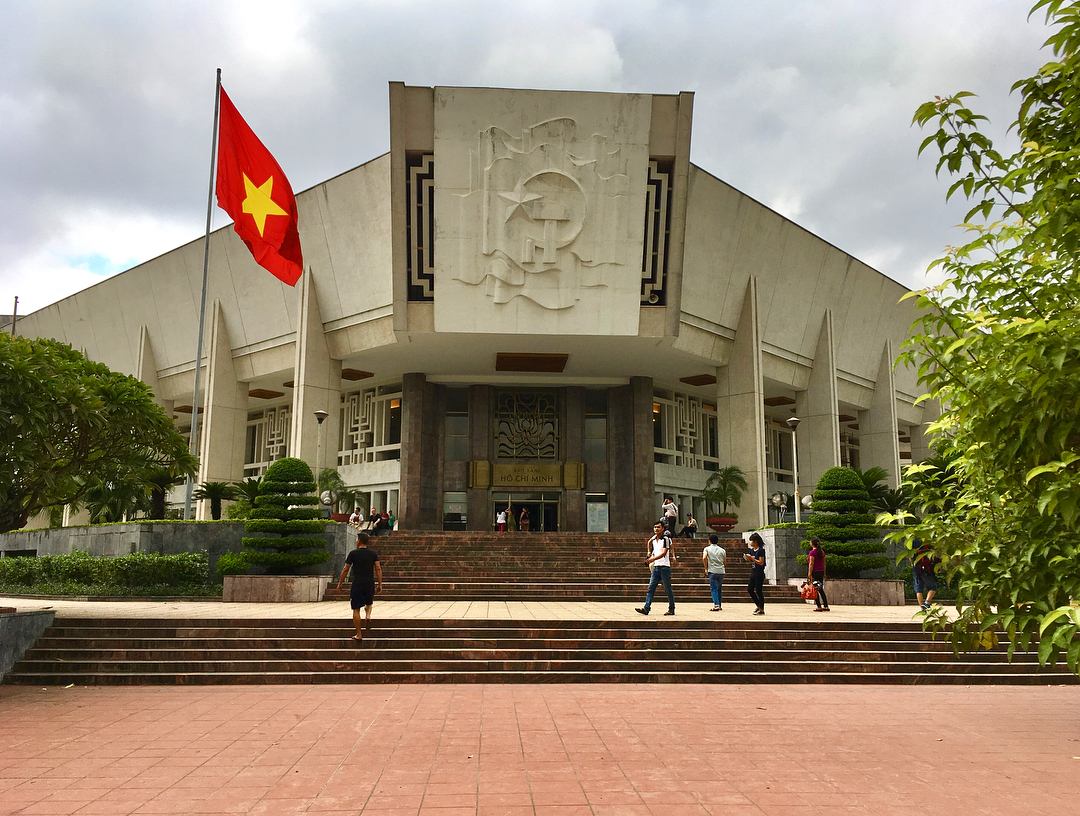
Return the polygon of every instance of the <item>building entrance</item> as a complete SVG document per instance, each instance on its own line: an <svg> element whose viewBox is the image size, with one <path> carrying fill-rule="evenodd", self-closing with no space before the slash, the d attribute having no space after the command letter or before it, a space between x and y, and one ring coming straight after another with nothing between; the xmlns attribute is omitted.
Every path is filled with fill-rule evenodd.
<svg viewBox="0 0 1080 816"><path fill-rule="evenodd" d="M512 522L509 529L516 530L521 528L520 518L523 510L527 510L529 519L529 532L554 532L559 530L559 511L560 493L493 492L493 519L501 511L506 510L509 503Z"/></svg>

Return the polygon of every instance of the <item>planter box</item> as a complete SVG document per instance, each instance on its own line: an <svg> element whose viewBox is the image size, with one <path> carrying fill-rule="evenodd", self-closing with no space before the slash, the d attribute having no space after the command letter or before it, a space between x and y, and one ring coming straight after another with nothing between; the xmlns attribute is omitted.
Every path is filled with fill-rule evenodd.
<svg viewBox="0 0 1080 816"><path fill-rule="evenodd" d="M904 595L904 582L899 580L857 579L831 579L826 575L825 590L830 606L847 605L888 606L904 606L906 603ZM788 578L788 585L799 587L805 578ZM805 601L813 605L814 601Z"/></svg>
<svg viewBox="0 0 1080 816"><path fill-rule="evenodd" d="M248 575L224 576L222 601L229 603L268 602L297 603L318 602L323 599L330 577L323 575L302 576Z"/></svg>

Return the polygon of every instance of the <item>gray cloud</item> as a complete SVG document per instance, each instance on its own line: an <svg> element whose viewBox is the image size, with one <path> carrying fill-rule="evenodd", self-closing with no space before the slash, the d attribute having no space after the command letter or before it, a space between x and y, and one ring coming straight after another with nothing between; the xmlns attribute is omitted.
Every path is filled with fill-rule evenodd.
<svg viewBox="0 0 1080 816"><path fill-rule="evenodd" d="M915 158L921 133L909 125L915 106L937 93L974 90L1001 135L1016 109L1007 87L1048 59L1038 48L1046 34L1040 19L1026 20L1026 4L1003 0L936 2L769 0L754 2L545 2L528 5L504 3L262 2L83 2L23 4L5 11L0 50L0 312L19 294L25 307L38 308L112 271L162 252L201 233L208 171L214 69L220 65L231 96L301 190L357 165L388 149L387 82L654 92L695 91L694 162L907 285L921 285L921 269L959 234L953 228L964 208L943 205L945 184L934 180L933 157Z"/></svg>

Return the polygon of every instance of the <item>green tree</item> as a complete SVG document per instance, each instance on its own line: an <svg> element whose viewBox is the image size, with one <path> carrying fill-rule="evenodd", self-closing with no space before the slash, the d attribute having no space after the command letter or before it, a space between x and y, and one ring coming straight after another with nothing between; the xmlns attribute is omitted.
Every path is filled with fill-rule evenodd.
<svg viewBox="0 0 1080 816"><path fill-rule="evenodd" d="M86 507L92 524L99 524L119 522L142 513L148 513L151 509L151 497L145 485L134 481L102 482L95 480L85 495L82 503Z"/></svg>
<svg viewBox="0 0 1080 816"><path fill-rule="evenodd" d="M731 465L712 472L704 485L701 496L705 501L722 506L723 515L729 515L728 510L729 503L733 508L738 508L741 501L742 495L748 486L744 473L738 466Z"/></svg>
<svg viewBox="0 0 1080 816"><path fill-rule="evenodd" d="M197 500L210 500L211 518L215 520L220 520L222 515L222 501L237 499L238 491L234 484L227 482L206 481L200 484L191 496Z"/></svg>
<svg viewBox="0 0 1080 816"><path fill-rule="evenodd" d="M872 502L864 480L858 471L847 467L835 467L822 474L814 491L811 507L813 511L808 523L808 534L819 538L827 557L827 572L834 577L859 577L862 571L886 566L889 562L884 553L886 549L870 511ZM804 551L810 551L809 540L804 540L801 546ZM802 554L797 560L805 565L808 558Z"/></svg>
<svg viewBox="0 0 1080 816"><path fill-rule="evenodd" d="M136 378L111 371L107 366L91 361L69 346L52 340L13 337L0 333L0 533L25 526L29 518L50 507L80 502L95 485L146 484L146 475L163 461L180 463L180 469L190 471L192 461L187 452L187 444L163 410L154 402L150 389Z"/></svg>
<svg viewBox="0 0 1080 816"><path fill-rule="evenodd" d="M909 468L914 505L929 511L896 536L911 544L917 538L932 544L958 594L959 619L950 632L955 650L994 645L997 630L1004 629L1012 650L1037 643L1040 661L1056 662L1064 649L1071 670L1080 673L1080 545L1080 286L1080 38L1080 2L1039 0L1031 12L1044 11L1053 31L1046 43L1055 57L1036 74L1013 84L1020 101L1014 128L1021 146L1016 152L1003 155L981 129L986 118L967 108L968 91L924 103L913 120L930 131L919 151L932 147L941 155L936 165L954 178L947 195L963 194L972 205L965 224L968 240L934 263L946 278L940 285L912 293L921 311L901 358L918 367L921 383L943 411L931 428L938 453L949 462L949 470ZM926 625L944 626L943 610L937 610Z"/></svg>
<svg viewBox="0 0 1080 816"><path fill-rule="evenodd" d="M264 566L271 573L287 573L295 567L325 563L331 559L322 536L326 525L319 517L318 498L312 494L317 486L309 466L300 459L286 457L275 462L269 467L261 482L258 499L251 518L245 524L245 532L271 535L246 536L242 539L244 560L247 564Z"/></svg>

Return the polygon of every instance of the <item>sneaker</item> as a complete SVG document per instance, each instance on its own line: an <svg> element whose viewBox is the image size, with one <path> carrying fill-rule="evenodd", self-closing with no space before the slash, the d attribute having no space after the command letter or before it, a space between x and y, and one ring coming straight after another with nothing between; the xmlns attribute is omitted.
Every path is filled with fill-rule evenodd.
<svg viewBox="0 0 1080 816"><path fill-rule="evenodd" d="M675 614L674 610L670 610L666 612L663 614L666 616L674 616Z"/></svg>
<svg viewBox="0 0 1080 816"><path fill-rule="evenodd" d="M760 615L764 614L764 610L760 609L757 609L751 614L756 615Z"/></svg>
<svg viewBox="0 0 1080 816"><path fill-rule="evenodd" d="M929 610L931 606L929 602L924 602L920 607L923 611L927 611Z"/></svg>
<svg viewBox="0 0 1080 816"><path fill-rule="evenodd" d="M712 608L709 610L712 612L722 611L720 606L716 606Z"/></svg>
<svg viewBox="0 0 1080 816"><path fill-rule="evenodd" d="M648 615L650 611L644 608L636 608L635 611L643 615Z"/></svg>

